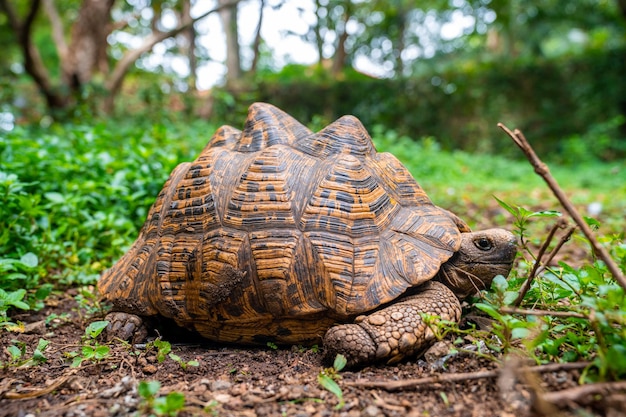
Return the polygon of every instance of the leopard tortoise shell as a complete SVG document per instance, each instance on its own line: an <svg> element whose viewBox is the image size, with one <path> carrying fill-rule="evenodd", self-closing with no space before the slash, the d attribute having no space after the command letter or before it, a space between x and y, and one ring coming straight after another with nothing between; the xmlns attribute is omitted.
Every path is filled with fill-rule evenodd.
<svg viewBox="0 0 626 417"><path fill-rule="evenodd" d="M99 290L104 299L114 304L109 332L127 338L142 327L142 318L161 315L214 341L265 344L270 341L281 344L324 343L327 355L344 354L352 366L378 361L393 362L415 354L430 344L433 336L423 323L421 313L429 313L448 320L460 320L460 299L488 286L495 275L509 273L516 251L514 236L505 230L493 229L473 233L459 217L433 204L405 167L390 153L378 153L363 125L354 116L345 116L315 134L290 116L270 104L252 104L243 131L227 126L220 127L194 162L177 165L150 210L139 237L126 254L99 279Z"/></svg>

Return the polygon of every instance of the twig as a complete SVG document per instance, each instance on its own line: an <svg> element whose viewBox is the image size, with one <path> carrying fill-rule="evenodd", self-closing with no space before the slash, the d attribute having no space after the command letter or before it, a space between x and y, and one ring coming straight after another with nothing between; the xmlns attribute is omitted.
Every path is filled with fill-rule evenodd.
<svg viewBox="0 0 626 417"><path fill-rule="evenodd" d="M626 279L617 265L610 256L604 247L600 245L591 229L580 214L567 197L551 174L547 165L541 161L521 131L517 129L513 131L509 130L504 124L498 122L498 125L515 143L524 153L538 175L542 177L552 191L563 207L573 219L586 236L593 248L595 252L604 262L612 275L622 288L626 291Z"/></svg>
<svg viewBox="0 0 626 417"><path fill-rule="evenodd" d="M570 239L572 234L573 234L577 227L573 225L560 239L556 246L554 248L549 254L547 258L541 267L539 267L536 273L537 275L545 269L545 265L548 265L559 251L564 244Z"/></svg>
<svg viewBox="0 0 626 417"><path fill-rule="evenodd" d="M46 387L41 389L36 389L38 388L22 391L24 392L8 392L4 394L4 397L8 399L23 399L36 398L50 393L61 387L64 384L76 373L76 370L72 370L64 375L56 379L53 383Z"/></svg>
<svg viewBox="0 0 626 417"><path fill-rule="evenodd" d="M541 265L541 259L543 255L547 249L553 238L558 228L562 227L562 222L560 221L554 224L542 246L541 246L537 255L534 263L533 268L530 273L526 280L520 289L517 297L513 304L516 308L520 305L531 286L532 282L536 276L540 265Z"/></svg>
<svg viewBox="0 0 626 417"><path fill-rule="evenodd" d="M626 381L619 381L615 382L611 382L588 384L553 392L544 393L542 396L543 400L560 407L565 407L574 404L583 404L588 401L588 397L592 395L604 395L619 391L626 390Z"/></svg>
<svg viewBox="0 0 626 417"><path fill-rule="evenodd" d="M359 380L352 382L345 382L345 386L350 386L362 388L373 388L382 389L388 391L395 391L412 389L416 389L424 387L432 387L434 384L448 382L459 382L480 379L494 378L498 377L500 373L499 369L494 370L462 373L444 374L438 374L428 377L395 381L365 381ZM583 369L590 365L590 362L572 362L570 363L555 363L537 366L524 367L523 369L529 372L553 372L565 370Z"/></svg>
<svg viewBox="0 0 626 417"><path fill-rule="evenodd" d="M498 309L500 312L508 314L519 314L539 316L548 316L561 317L578 318L589 319L589 317L581 313L572 312L566 311L555 311L532 309L526 309L510 307L505 306Z"/></svg>

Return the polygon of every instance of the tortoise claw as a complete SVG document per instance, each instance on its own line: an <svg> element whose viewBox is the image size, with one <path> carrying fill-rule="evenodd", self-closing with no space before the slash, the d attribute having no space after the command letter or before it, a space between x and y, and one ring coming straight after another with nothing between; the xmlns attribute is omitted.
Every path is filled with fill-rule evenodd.
<svg viewBox="0 0 626 417"><path fill-rule="evenodd" d="M117 338L125 341L129 341L133 343L142 341L146 339L148 335L147 328L143 319L136 315L123 312L112 312L107 315L105 319L109 321L106 331L105 338L109 341Z"/></svg>

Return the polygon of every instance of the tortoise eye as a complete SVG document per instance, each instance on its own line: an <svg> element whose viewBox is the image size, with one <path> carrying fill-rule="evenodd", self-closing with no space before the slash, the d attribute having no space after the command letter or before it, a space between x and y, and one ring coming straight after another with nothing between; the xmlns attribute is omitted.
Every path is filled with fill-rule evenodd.
<svg viewBox="0 0 626 417"><path fill-rule="evenodd" d="M488 239L483 237L474 241L476 247L479 249L486 251L492 249L493 246L491 241Z"/></svg>

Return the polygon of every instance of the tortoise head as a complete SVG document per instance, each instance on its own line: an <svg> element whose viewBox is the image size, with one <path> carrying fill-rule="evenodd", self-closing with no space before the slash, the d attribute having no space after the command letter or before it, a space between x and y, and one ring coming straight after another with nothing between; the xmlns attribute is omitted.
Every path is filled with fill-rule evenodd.
<svg viewBox="0 0 626 417"><path fill-rule="evenodd" d="M511 232L501 229L488 229L483 231L461 233L461 248L442 266L437 278L452 290L461 300L480 291L489 287L494 277L498 275L508 276L512 267L517 251L517 239Z"/></svg>

